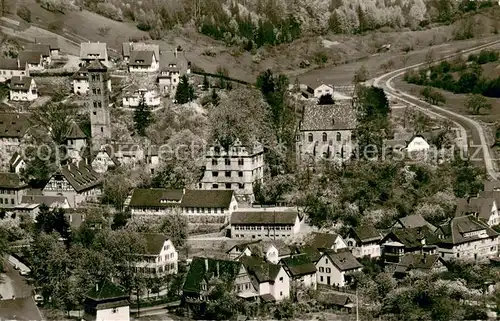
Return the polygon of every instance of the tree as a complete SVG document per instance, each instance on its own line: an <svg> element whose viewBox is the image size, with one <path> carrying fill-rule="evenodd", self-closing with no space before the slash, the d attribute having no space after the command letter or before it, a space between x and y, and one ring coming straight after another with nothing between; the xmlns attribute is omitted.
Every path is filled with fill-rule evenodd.
<svg viewBox="0 0 500 321"><path fill-rule="evenodd" d="M210 84L206 75L204 75L203 82L203 90L206 91L210 88Z"/></svg>
<svg viewBox="0 0 500 321"><path fill-rule="evenodd" d="M184 104L192 101L195 97L194 88L189 83L188 79L186 75L183 75L178 86L175 94L175 98L176 102L180 104Z"/></svg>
<svg viewBox="0 0 500 321"><path fill-rule="evenodd" d="M318 105L331 105L335 104L334 100L331 94L326 94L321 96L318 101Z"/></svg>
<svg viewBox="0 0 500 321"><path fill-rule="evenodd" d="M68 240L69 245L70 231L70 227L68 222L65 216L65 210L61 208L50 209L46 204L41 204L39 211L36 221L35 228L39 233L43 232L49 234L55 232L59 234L62 239Z"/></svg>
<svg viewBox="0 0 500 321"><path fill-rule="evenodd" d="M66 135L74 115L78 113L78 107L71 105L67 105L60 103L49 102L36 109L32 114L30 120L34 126L42 129L44 134L48 134L52 141L58 145L61 145L65 143Z"/></svg>
<svg viewBox="0 0 500 321"><path fill-rule="evenodd" d="M468 96L465 104L467 108L471 113L476 115L480 113L482 109L483 110L488 110L488 111L492 109L492 105L488 102L487 98L479 94L470 94Z"/></svg>
<svg viewBox="0 0 500 321"><path fill-rule="evenodd" d="M368 81L369 74L367 69L365 65L363 65L354 73L353 83L356 84L363 82L365 82L367 79Z"/></svg>
<svg viewBox="0 0 500 321"><path fill-rule="evenodd" d="M103 196L102 203L109 203L113 204L118 211L123 211L123 205L127 197L134 186L134 183L141 183L139 182L132 182L130 179L130 173L127 173L123 170L117 170L119 171L105 173L106 175L103 184Z"/></svg>
<svg viewBox="0 0 500 321"><path fill-rule="evenodd" d="M176 247L182 247L185 243L187 239L188 235L188 221L186 217L182 215L179 211L175 211L171 214L170 214L163 219L161 223L160 231L169 237L170 239Z"/></svg>
<svg viewBox="0 0 500 321"><path fill-rule="evenodd" d="M137 133L141 136L145 136L145 131L152 121L152 114L147 105L146 107L145 99L143 95L142 95L140 99L138 107L135 109L134 114L134 126Z"/></svg>
<svg viewBox="0 0 500 321"><path fill-rule="evenodd" d="M31 12L29 8L24 5L21 5L17 10L17 15L21 18L27 22L31 22ZM3 1L4 0L0 0L1 1Z"/></svg>

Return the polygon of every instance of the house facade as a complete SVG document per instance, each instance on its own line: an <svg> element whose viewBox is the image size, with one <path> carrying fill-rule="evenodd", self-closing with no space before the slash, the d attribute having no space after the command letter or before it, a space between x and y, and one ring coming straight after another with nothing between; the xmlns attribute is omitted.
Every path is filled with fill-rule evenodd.
<svg viewBox="0 0 500 321"><path fill-rule="evenodd" d="M147 107L153 108L157 107L161 105L161 97L156 89L150 88L152 89L142 88L130 88L125 91L123 95L122 102L123 107L131 108L135 108L139 106L142 100Z"/></svg>
<svg viewBox="0 0 500 321"><path fill-rule="evenodd" d="M362 266L350 252L345 250L338 251L330 250L326 250L322 255L318 262L316 263L317 275L317 283L320 284L330 285L339 287L343 287L352 282L352 275L354 272L361 271Z"/></svg>
<svg viewBox="0 0 500 321"><path fill-rule="evenodd" d="M17 152L14 152L11 158L9 163L10 167L10 171L14 173L18 174L22 173L20 172L25 169L26 163L21 154L16 151Z"/></svg>
<svg viewBox="0 0 500 321"><path fill-rule="evenodd" d="M281 240L264 240L260 239L260 240L238 244L234 246L226 252L231 260L238 260L244 256L255 256L260 257L264 259L269 262L276 264L282 259L290 256L292 252L290 247L285 243Z"/></svg>
<svg viewBox="0 0 500 321"><path fill-rule="evenodd" d="M347 246L351 251L354 256L358 258L367 256L371 258L376 258L381 256L381 251L380 242L382 238L381 234L377 230L374 226L362 225L355 228L351 228L348 233L345 239Z"/></svg>
<svg viewBox="0 0 500 321"><path fill-rule="evenodd" d="M385 263L390 264L395 264L399 263L404 255L410 253L419 253L436 254L437 252L439 240L427 226L422 227L412 228L395 228L388 233L380 242L382 254Z"/></svg>
<svg viewBox="0 0 500 321"><path fill-rule="evenodd" d="M101 174L113 169L120 165L119 161L115 158L108 148L104 146L96 153L91 163L92 169L96 172Z"/></svg>
<svg viewBox="0 0 500 321"><path fill-rule="evenodd" d="M30 122L28 118L27 114L15 113L0 113L0 147L10 153L13 153L18 150L21 142L30 126Z"/></svg>
<svg viewBox="0 0 500 321"><path fill-rule="evenodd" d="M449 260L454 259L468 261L486 261L490 258L497 257L499 250L499 242L500 238L498 233L483 222L472 215L466 215L453 218L447 223L442 225L437 229L436 233L439 239L439 255L445 260Z"/></svg>
<svg viewBox="0 0 500 321"><path fill-rule="evenodd" d="M0 175L0 208L7 209L13 209L20 204L23 196L27 192L28 185L22 181L19 175L15 173L8 173L2 172Z"/></svg>
<svg viewBox="0 0 500 321"><path fill-rule="evenodd" d="M423 273L440 272L446 271L447 269L442 258L441 258L439 254L415 253L409 253L404 256L401 261L397 264L395 269L394 276L398 278L403 278L413 272L418 271Z"/></svg>
<svg viewBox="0 0 500 321"><path fill-rule="evenodd" d="M60 50L60 46L57 37L42 37L38 38L35 38L35 43L38 44L44 45L48 45L50 50L50 55L52 59L57 58L59 58Z"/></svg>
<svg viewBox="0 0 500 321"><path fill-rule="evenodd" d="M268 208L270 209L258 209L251 211L247 209L236 211L232 213L230 222L231 226L231 238L254 239L283 239L296 234L301 230L302 219L296 210L284 209Z"/></svg>
<svg viewBox="0 0 500 321"><path fill-rule="evenodd" d="M42 191L43 195L48 196L63 196L67 198L72 208L77 207L84 202L96 202L101 195L102 191L102 176L97 173L88 165L83 160L75 164L72 163L61 167L57 173L53 175L45 186Z"/></svg>
<svg viewBox="0 0 500 321"><path fill-rule="evenodd" d="M102 63L107 64L108 62L107 46L106 43L93 42L80 43L80 61L84 63L89 63L97 59Z"/></svg>
<svg viewBox="0 0 500 321"><path fill-rule="evenodd" d="M168 275L177 274L178 270L178 252L170 239L163 234L153 233L140 233L140 237L145 240L146 247L145 252L140 255L140 259L135 264L137 271L143 273L148 277L162 277Z"/></svg>
<svg viewBox="0 0 500 321"><path fill-rule="evenodd" d="M137 72L156 72L159 68L159 56L156 56L155 52L151 50L140 50L142 51L133 50L130 55L130 59L128 63L128 69L130 73Z"/></svg>
<svg viewBox="0 0 500 321"><path fill-rule="evenodd" d="M42 58L42 63L45 67L51 64L52 58L50 48L51 47L47 44L38 44L34 43L36 44L29 44L26 49L28 51L34 52L38 52L41 54Z"/></svg>
<svg viewBox="0 0 500 321"><path fill-rule="evenodd" d="M38 98L38 94L37 87L35 81L32 77L26 76L12 76L9 90L10 100L15 101L32 101Z"/></svg>
<svg viewBox="0 0 500 321"><path fill-rule="evenodd" d="M340 234L334 233L325 233L313 232L307 237L306 241L306 245L311 248L321 251L328 250L336 250L343 249L347 247L347 245L345 241Z"/></svg>
<svg viewBox="0 0 500 321"><path fill-rule="evenodd" d="M351 157L354 151L354 146L352 138L352 133L356 126L356 113L353 100L348 100L339 102L334 105L325 105L309 104L304 106L302 119L299 125L299 132L297 136L297 154L300 162L310 163L320 158L342 161Z"/></svg>
<svg viewBox="0 0 500 321"><path fill-rule="evenodd" d="M280 263L281 263L292 281L296 286L301 287L311 288L315 290L317 289L317 270L315 265L312 261L307 254L298 254L285 258L281 259Z"/></svg>
<svg viewBox="0 0 500 321"><path fill-rule="evenodd" d="M68 130L65 136L65 140L68 151L68 156L72 159L79 161L81 160L81 153L87 145L87 136L83 132L79 126L75 121L72 121L69 126Z"/></svg>
<svg viewBox="0 0 500 321"><path fill-rule="evenodd" d="M251 146L244 146L237 139L227 152L219 143L209 147L205 157L205 172L197 188L208 190L233 190L239 196L253 201L253 185L254 183L263 181L264 155L264 150L262 144L256 143Z"/></svg>
<svg viewBox="0 0 500 321"><path fill-rule="evenodd" d="M172 63L167 66L162 68L157 78L157 82L159 86L161 93L165 96L170 97L174 97L177 87L180 81L180 70L177 66L177 64Z"/></svg>
<svg viewBox="0 0 500 321"><path fill-rule="evenodd" d="M124 62L128 64L134 60L130 57L134 55L134 52L141 51L149 51L153 53L157 61L158 60L159 62L160 56L160 48L158 44L151 43L137 42L126 42L122 43L122 55Z"/></svg>
<svg viewBox="0 0 500 321"><path fill-rule="evenodd" d="M487 192L486 195L482 195L468 199L462 199L458 200L455 216L461 216L472 215L486 223L490 227L492 227L500 224L500 215L499 211L498 206L500 199L500 193L496 192Z"/></svg>
<svg viewBox="0 0 500 321"><path fill-rule="evenodd" d="M0 82L5 82L15 76L19 77L24 76L29 76L29 70L26 64L21 65L18 59L4 58L0 58Z"/></svg>
<svg viewBox="0 0 500 321"><path fill-rule="evenodd" d="M122 288L107 280L96 283L95 287L87 293L84 303L84 311L83 320L90 321L129 321L130 319L129 297Z"/></svg>
<svg viewBox="0 0 500 321"><path fill-rule="evenodd" d="M42 53L38 51L23 51L19 53L18 57L20 66L27 66L27 69L31 71L40 71L45 69L45 64Z"/></svg>
<svg viewBox="0 0 500 321"><path fill-rule="evenodd" d="M244 266L252 281L253 286L263 301L282 301L290 296L290 278L283 267L283 266L266 262L261 258L250 256L245 256L240 260L243 266Z"/></svg>
<svg viewBox="0 0 500 321"><path fill-rule="evenodd" d="M415 135L407 144L406 151L409 153L421 152L425 152L429 151L430 147L430 145L423 136L419 135Z"/></svg>

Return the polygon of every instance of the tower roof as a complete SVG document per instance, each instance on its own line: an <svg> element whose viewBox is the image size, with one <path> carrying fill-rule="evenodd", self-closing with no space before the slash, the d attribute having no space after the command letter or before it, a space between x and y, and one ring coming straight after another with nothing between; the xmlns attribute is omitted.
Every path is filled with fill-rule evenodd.
<svg viewBox="0 0 500 321"><path fill-rule="evenodd" d="M86 139L87 137L75 121L72 121L69 126L68 130L66 134L66 139Z"/></svg>
<svg viewBox="0 0 500 321"><path fill-rule="evenodd" d="M92 60L87 66L87 70L90 71L107 71L107 67L103 64L97 59Z"/></svg>

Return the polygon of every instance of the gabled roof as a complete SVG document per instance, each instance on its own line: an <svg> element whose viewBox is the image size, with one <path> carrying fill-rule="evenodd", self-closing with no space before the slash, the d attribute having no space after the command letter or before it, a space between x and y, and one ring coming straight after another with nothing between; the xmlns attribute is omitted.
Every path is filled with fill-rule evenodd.
<svg viewBox="0 0 500 321"><path fill-rule="evenodd" d="M20 66L24 66L27 64L25 63L32 64L39 64L41 63L41 59L43 55L41 52L37 51L23 51L19 53L18 57L20 64Z"/></svg>
<svg viewBox="0 0 500 321"><path fill-rule="evenodd" d="M269 225L294 225L299 214L295 211L266 211L236 211L232 213L231 218L231 225L260 225L264 224Z"/></svg>
<svg viewBox="0 0 500 321"><path fill-rule="evenodd" d="M79 70L73 74L72 79L81 80L88 80L88 71L86 67L87 66L81 66Z"/></svg>
<svg viewBox="0 0 500 321"><path fill-rule="evenodd" d="M11 79L10 88L13 89L18 90L22 90L26 91L30 89L32 80L34 78L27 76L13 76Z"/></svg>
<svg viewBox="0 0 500 321"><path fill-rule="evenodd" d="M333 105L325 105L309 104L304 106L303 117L300 129L302 131L320 131L343 130L353 130L356 126L356 112L350 101L344 102L345 101L340 101Z"/></svg>
<svg viewBox="0 0 500 321"><path fill-rule="evenodd" d="M23 160L21 154L16 151L17 152L14 152L9 162L10 167L14 168L18 166Z"/></svg>
<svg viewBox="0 0 500 321"><path fill-rule="evenodd" d="M307 246L308 245L316 249L331 249L335 243L336 240L339 236L339 234L333 233L323 233L313 232L307 242Z"/></svg>
<svg viewBox="0 0 500 321"><path fill-rule="evenodd" d="M353 303L353 300L347 294L343 294L330 292L320 292L318 296L318 301L323 304L329 305L333 305L341 307L344 307L348 305Z"/></svg>
<svg viewBox="0 0 500 321"><path fill-rule="evenodd" d="M281 259L281 263L286 267L292 277L297 277L305 275L312 274L316 273L316 268L314 264L307 254L299 254L293 255L289 257Z"/></svg>
<svg viewBox="0 0 500 321"><path fill-rule="evenodd" d="M240 260L243 265L252 279L252 276L259 283L270 282L274 282L279 273L279 272L282 267L278 264L274 264L264 261L264 259L254 256L243 256Z"/></svg>
<svg viewBox="0 0 500 321"><path fill-rule="evenodd" d="M251 251L252 255L255 255L260 257L264 257L267 250L273 245L278 251L278 256L283 256L290 255L292 252L291 248L282 240L264 240L260 239L255 241L245 242L237 244L230 248L226 253L230 252L236 248L239 252L243 252L247 248Z"/></svg>
<svg viewBox="0 0 500 321"><path fill-rule="evenodd" d="M420 270L427 271L432 269L436 263L440 260L440 256L437 254L408 253L403 256L399 262L396 267L396 272L400 273L404 273L410 270Z"/></svg>
<svg viewBox="0 0 500 321"><path fill-rule="evenodd" d="M51 50L55 50L60 49L59 43L57 37L38 37L40 38L35 38L35 43L49 45L49 46Z"/></svg>
<svg viewBox="0 0 500 321"><path fill-rule="evenodd" d="M133 207L165 207L180 206L186 208L229 208L233 195L233 190L185 190L179 189L175 190L169 189L135 189L132 195L130 206Z"/></svg>
<svg viewBox="0 0 500 321"><path fill-rule="evenodd" d="M435 231L436 227L425 220L422 215L418 214L413 214L415 215L409 215L398 219L397 221L401 224L403 228L415 228L427 226L431 231Z"/></svg>
<svg viewBox="0 0 500 321"><path fill-rule="evenodd" d="M92 167L88 165L82 159L77 165L73 164L66 165L61 168L60 172L73 188L78 192L93 188L101 184L101 175L95 172Z"/></svg>
<svg viewBox="0 0 500 321"><path fill-rule="evenodd" d="M150 51L154 52L156 59L159 60L160 58L160 49L158 44L145 43L141 42L126 42L122 43L122 53L124 57L131 56L131 52L134 51Z"/></svg>
<svg viewBox="0 0 500 321"><path fill-rule="evenodd" d="M370 242L379 241L383 238L382 237L380 233L374 226L370 225L359 225L361 226L351 228L351 231L354 236L362 243L366 243Z"/></svg>
<svg viewBox="0 0 500 321"><path fill-rule="evenodd" d="M316 263L322 257L322 253L317 249L310 246L298 246L294 248L294 252L298 254L302 254L304 253L308 255L312 262Z"/></svg>
<svg viewBox="0 0 500 321"><path fill-rule="evenodd" d="M472 215L467 215L453 218L449 222L444 224L440 226L437 232L441 235L442 239L442 243L446 243L456 245L473 241L475 241L482 238L478 235L472 235L466 236L467 233L476 232L484 230L487 237L497 237L500 235L496 231L491 228L485 223L477 219Z"/></svg>
<svg viewBox="0 0 500 321"><path fill-rule="evenodd" d="M26 188L27 184L23 182L18 174L14 173L0 172L0 188L5 189L19 189Z"/></svg>
<svg viewBox="0 0 500 321"><path fill-rule="evenodd" d="M129 206L132 207L166 207L179 206L183 196L183 190L179 189L166 189L156 188L146 189L136 188L133 192Z"/></svg>
<svg viewBox="0 0 500 321"><path fill-rule="evenodd" d="M189 267L183 287L183 292L200 293L202 283L210 281L214 277L216 277L230 285L233 284L241 268L241 263L236 261L222 260L199 257L194 257Z"/></svg>
<svg viewBox="0 0 500 321"><path fill-rule="evenodd" d="M31 296L26 296L28 297L9 299L5 298L0 301L0 319L5 320L28 321L34 321L43 320L43 319L36 305Z"/></svg>
<svg viewBox="0 0 500 321"><path fill-rule="evenodd" d="M101 301L113 299L121 299L128 298L128 296L121 287L107 280L96 283L98 285L93 287L87 292L86 297L91 299L95 301Z"/></svg>
<svg viewBox="0 0 500 321"><path fill-rule="evenodd" d="M102 60L107 60L107 47L106 43L94 42L85 42L80 44L80 58L83 59L93 59L95 58L91 56L93 55L99 55L99 59Z"/></svg>
<svg viewBox="0 0 500 321"><path fill-rule="evenodd" d="M346 271L361 268L362 266L352 254L351 252L347 251L342 251L326 250L323 255L329 257L333 264L341 271Z"/></svg>
<svg viewBox="0 0 500 321"><path fill-rule="evenodd" d="M163 234L159 233L140 233L140 236L145 240L146 248L145 246L146 253L143 254L150 255L159 255L162 249L164 244L168 239L168 237Z"/></svg>
<svg viewBox="0 0 500 321"><path fill-rule="evenodd" d="M18 61L17 59L5 58L0 58L0 70L23 70L25 69L25 65L23 65L19 66Z"/></svg>
<svg viewBox="0 0 500 321"><path fill-rule="evenodd" d="M484 220L488 221L492 213L493 204L496 204L498 206L496 199L492 197L485 197L481 196L477 198L472 198L467 201L466 199L459 199L457 203L457 208L454 216L461 216L468 215L472 213L477 213L478 217Z"/></svg>
<svg viewBox="0 0 500 321"><path fill-rule="evenodd" d="M0 137L11 138L16 138L21 139L25 134L30 125L29 119L26 114L10 113L0 113Z"/></svg>
<svg viewBox="0 0 500 321"><path fill-rule="evenodd" d="M107 67L99 60L98 59L94 59L87 65L86 66L87 71L107 71Z"/></svg>
<svg viewBox="0 0 500 321"><path fill-rule="evenodd" d="M50 55L50 46L47 44L28 44L26 48L27 51L38 52L42 53L42 57L49 57Z"/></svg>
<svg viewBox="0 0 500 321"><path fill-rule="evenodd" d="M383 241L387 239L394 239L403 244L407 248L416 248L425 246L430 245L435 245L439 243L438 239L430 229L426 226L422 227L412 228L394 228L384 237Z"/></svg>
<svg viewBox="0 0 500 321"><path fill-rule="evenodd" d="M65 136L66 139L86 139L87 137L75 121L72 121L69 126L68 130Z"/></svg>
<svg viewBox="0 0 500 321"><path fill-rule="evenodd" d="M222 208L226 209L229 208L234 192L231 190L185 190L185 193L182 199L181 206L187 208Z"/></svg>
<svg viewBox="0 0 500 321"><path fill-rule="evenodd" d="M130 55L129 66L151 66L153 60L154 52L152 51L134 51L136 50L132 51Z"/></svg>

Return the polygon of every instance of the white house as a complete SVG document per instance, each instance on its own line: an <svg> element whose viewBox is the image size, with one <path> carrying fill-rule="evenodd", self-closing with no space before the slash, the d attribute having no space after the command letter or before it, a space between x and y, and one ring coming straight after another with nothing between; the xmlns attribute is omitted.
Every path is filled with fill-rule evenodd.
<svg viewBox="0 0 500 321"><path fill-rule="evenodd" d="M267 208L251 209L245 208L232 213L230 222L231 226L231 238L264 239L269 238L273 239L283 239L299 233L303 219L296 210L285 208Z"/></svg>
<svg viewBox="0 0 500 321"><path fill-rule="evenodd" d="M33 71L31 70L36 71L43 70L45 64L43 59L43 55L41 52L37 51L23 51L19 53L18 57L19 61L19 65L22 66L26 65L28 70Z"/></svg>
<svg viewBox="0 0 500 321"><path fill-rule="evenodd" d="M15 101L32 101L38 98L38 94L37 87L35 81L32 77L26 76L13 76L11 80L9 93L10 95L10 100Z"/></svg>
<svg viewBox="0 0 500 321"><path fill-rule="evenodd" d="M338 251L330 250L326 250L316 264L318 283L321 284L331 285L339 287L344 287L352 281L352 272L361 271L362 266L350 252L345 250Z"/></svg>
<svg viewBox="0 0 500 321"><path fill-rule="evenodd" d="M314 98L318 99L322 96L326 95L330 95L333 97L334 90L333 86L324 84L322 84L315 88L314 89Z"/></svg>
<svg viewBox="0 0 500 321"><path fill-rule="evenodd" d="M94 171L101 174L106 172L119 166L120 163L111 151L111 149L104 145L95 155L91 163L91 165Z"/></svg>
<svg viewBox="0 0 500 321"><path fill-rule="evenodd" d="M430 145L422 135L415 135L408 143L406 149L408 153L419 152L424 152L429 151L430 147Z"/></svg>
<svg viewBox="0 0 500 321"><path fill-rule="evenodd" d="M157 77L157 81L162 94L169 97L173 97L175 94L178 85L180 81L180 70L176 64L169 64L169 65L161 69L160 73Z"/></svg>
<svg viewBox="0 0 500 321"><path fill-rule="evenodd" d="M46 44L29 44L26 48L27 51L34 52L39 52L42 56L42 61L45 66L46 66L50 65L51 61L51 54L50 45Z"/></svg>
<svg viewBox="0 0 500 321"><path fill-rule="evenodd" d="M143 88L135 86L130 86L125 90L123 94L122 103L123 107L128 107L126 108L134 107L132 108L138 107L142 99L147 107L153 108L157 107L161 105L161 97L155 88Z"/></svg>
<svg viewBox="0 0 500 321"><path fill-rule="evenodd" d="M137 271L143 273L149 277L161 277L173 274L177 274L178 268L178 252L170 239L163 234L155 233L141 233L140 236L145 242L145 252L140 254L140 259L135 264Z"/></svg>
<svg viewBox="0 0 500 321"><path fill-rule="evenodd" d="M439 239L439 253L444 260L448 260L453 259L471 261L485 261L491 258L498 256L499 244L500 238L498 233L483 222L472 215L454 217L449 222L438 227L436 233Z"/></svg>
<svg viewBox="0 0 500 321"><path fill-rule="evenodd" d="M19 175L14 173L0 172L0 208L10 209L21 203L22 197L26 194L28 185L25 183L23 181Z"/></svg>
<svg viewBox="0 0 500 321"><path fill-rule="evenodd" d="M317 270L315 265L307 254L297 254L286 258L281 259L280 263L282 264L285 270L291 279L293 281L300 285L308 288L317 289Z"/></svg>
<svg viewBox="0 0 500 321"><path fill-rule="evenodd" d="M340 234L334 233L326 233L312 232L306 239L306 245L312 248L320 251L329 250L336 250L343 249L347 247L347 245L345 241Z"/></svg>
<svg viewBox="0 0 500 321"><path fill-rule="evenodd" d="M263 258L269 262L276 264L282 259L290 256L292 252L290 247L285 243L281 240L260 240L238 244L235 245L226 252L230 259L238 260L244 256L257 256Z"/></svg>
<svg viewBox="0 0 500 321"><path fill-rule="evenodd" d="M153 146L151 145L146 148L146 149L144 154L146 167L147 167L152 175L154 175L156 170L160 167L161 163L161 160L159 150L157 146Z"/></svg>
<svg viewBox="0 0 500 321"><path fill-rule="evenodd" d="M455 216L472 215L486 223L490 227L492 227L500 224L500 216L498 207L497 203L500 199L500 193L496 192L487 192L482 195L478 197L474 197L469 199L459 199L458 202L456 211Z"/></svg>
<svg viewBox="0 0 500 321"><path fill-rule="evenodd" d="M98 42L96 43L92 42L80 43L80 61L84 63L88 63L96 59L105 64L106 65L108 63L107 44Z"/></svg>
<svg viewBox="0 0 500 321"><path fill-rule="evenodd" d="M266 262L260 258L252 256L246 256L241 258L241 262L250 276L254 287L258 292L262 300L267 301L280 301L290 296L290 278L285 270L283 266Z"/></svg>
<svg viewBox="0 0 500 321"><path fill-rule="evenodd" d="M160 48L158 44L138 42L125 42L123 43L122 44L122 54L124 62L128 63L132 61L131 57L135 54L132 53L135 51L149 51L153 52L155 57L158 62L160 58Z"/></svg>
<svg viewBox="0 0 500 321"><path fill-rule="evenodd" d="M371 258L381 257L381 251L380 242L382 237L379 231L373 226L366 225L362 225L355 228L351 228L348 233L345 239L347 246L351 251L354 256L358 258L367 256Z"/></svg>
<svg viewBox="0 0 500 321"><path fill-rule="evenodd" d="M9 163L10 165L10 171L17 174L21 173L21 171L25 169L26 163L21 154L16 151L12 156Z"/></svg>
<svg viewBox="0 0 500 321"><path fill-rule="evenodd" d="M96 283L94 288L87 293L84 304L84 314L83 319L87 321L130 321L129 297L122 288L114 284L107 280Z"/></svg>
<svg viewBox="0 0 500 321"><path fill-rule="evenodd" d="M26 64L20 66L19 60L17 59L4 58L0 58L0 82L4 82L10 79L14 76L20 77L21 76L29 76L29 71Z"/></svg>
<svg viewBox="0 0 500 321"><path fill-rule="evenodd" d="M130 59L128 65L129 72L156 72L159 68L159 56L155 55L155 51L147 50L142 51L134 50L130 54Z"/></svg>

